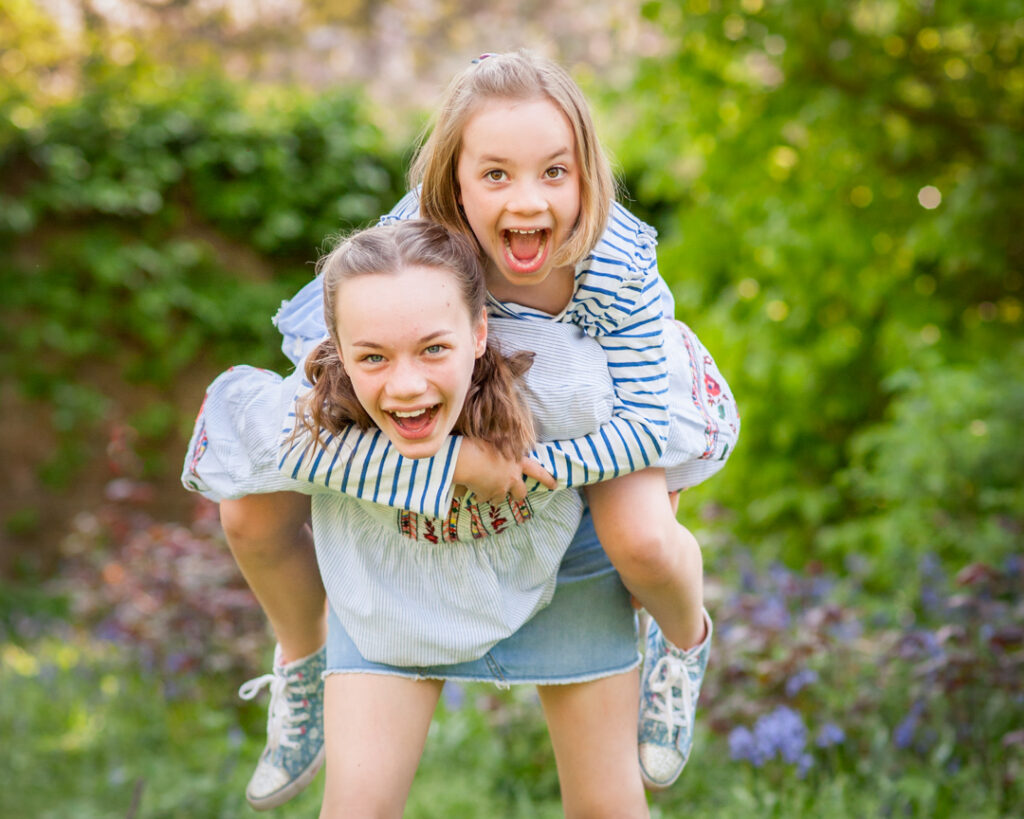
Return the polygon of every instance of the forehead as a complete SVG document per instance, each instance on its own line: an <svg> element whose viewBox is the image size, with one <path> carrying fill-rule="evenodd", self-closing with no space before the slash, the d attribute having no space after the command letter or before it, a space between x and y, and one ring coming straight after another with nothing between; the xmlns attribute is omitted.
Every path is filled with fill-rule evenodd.
<svg viewBox="0 0 1024 819"><path fill-rule="evenodd" d="M338 287L336 303L337 330L342 343L368 341L393 343L405 337L416 337L435 332L456 332L471 324L470 311L454 273L440 268L424 266L406 266L395 272L370 273L343 280Z"/></svg>
<svg viewBox="0 0 1024 819"><path fill-rule="evenodd" d="M572 123L559 105L548 96L525 98L511 98L497 97L487 98L477 105L467 117L462 130L462 152L471 155L541 152L556 147L564 147L575 153L576 142Z"/></svg>

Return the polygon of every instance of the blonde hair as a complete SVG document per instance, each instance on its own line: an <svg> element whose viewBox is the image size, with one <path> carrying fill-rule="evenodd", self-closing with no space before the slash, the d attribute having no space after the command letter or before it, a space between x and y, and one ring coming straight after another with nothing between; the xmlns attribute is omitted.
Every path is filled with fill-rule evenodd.
<svg viewBox="0 0 1024 819"><path fill-rule="evenodd" d="M338 291L342 282L361 275L394 274L408 267L429 267L449 273L457 282L462 299L473 323L480 320L487 294L484 275L475 243L464 235L451 232L442 225L424 220L409 220L367 229L350 236L317 262L317 272L323 274L324 316L330 338L321 343L307 359L305 373L313 387L299 409L295 435L305 429L318 438L322 429L337 435L351 422L364 429L376 426L356 395L340 356L336 309ZM530 412L519 390L520 379L532 363L533 353L523 352L504 356L490 338L484 354L475 360L471 383L454 432L487 441L507 458L520 458L536 441Z"/></svg>
<svg viewBox="0 0 1024 819"><path fill-rule="evenodd" d="M580 173L580 216L563 246L557 249L553 261L558 266L575 263L585 258L598 242L606 226L615 189L610 163L598 140L588 104L581 90L565 70L555 63L524 51L482 56L452 80L443 97L432 129L418 150L410 169L409 180L412 188L421 183L420 212L423 217L439 222L451 230L473 235L460 207L457 168L466 124L484 102L495 99L519 100L548 99L567 117L574 134Z"/></svg>

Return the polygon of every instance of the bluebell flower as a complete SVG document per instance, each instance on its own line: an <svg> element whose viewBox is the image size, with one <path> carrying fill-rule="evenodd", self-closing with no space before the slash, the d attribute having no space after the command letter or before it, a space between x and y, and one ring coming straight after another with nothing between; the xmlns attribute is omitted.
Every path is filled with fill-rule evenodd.
<svg viewBox="0 0 1024 819"><path fill-rule="evenodd" d="M898 647L899 655L902 659L912 660L924 657L939 659L943 657L945 652L935 633L927 629L915 629L904 635Z"/></svg>
<svg viewBox="0 0 1024 819"><path fill-rule="evenodd" d="M457 682L449 680L445 684L442 690L443 699L447 708L451 710L458 710L463 704L465 700L465 691L463 686Z"/></svg>
<svg viewBox="0 0 1024 819"><path fill-rule="evenodd" d="M753 593L757 586L757 578L755 573L749 568L744 568L740 574L740 586L741 590L747 593Z"/></svg>
<svg viewBox="0 0 1024 819"><path fill-rule="evenodd" d="M863 627L861 622L856 619L849 619L831 626L828 630L829 634L837 640L845 643L852 642L860 637L863 633Z"/></svg>
<svg viewBox="0 0 1024 819"><path fill-rule="evenodd" d="M179 651L171 653L165 660L164 665L167 672L173 674L179 674L187 670L191 663L191 659L188 654Z"/></svg>
<svg viewBox="0 0 1024 819"><path fill-rule="evenodd" d="M775 630L784 630L789 624L790 616L783 599L778 595L771 595L763 598L762 604L754 609L751 614L751 620L755 626Z"/></svg>
<svg viewBox="0 0 1024 819"><path fill-rule="evenodd" d="M762 716L756 721L753 731L743 726L733 728L728 737L731 758L735 760L746 760L759 767L769 760L776 758L798 767L798 774L803 776L813 763L813 759L806 749L807 741L807 729L800 714L785 706L780 706L768 714Z"/></svg>
<svg viewBox="0 0 1024 819"><path fill-rule="evenodd" d="M769 759L777 755L786 762L796 764L805 748L807 739L807 729L800 715L792 709L785 706L779 706L772 712L759 718L754 729L754 734L757 745Z"/></svg>
<svg viewBox="0 0 1024 819"><path fill-rule="evenodd" d="M842 728L833 722L827 722L820 727L816 740L817 747L826 748L835 745L839 745L845 741L845 733Z"/></svg>
<svg viewBox="0 0 1024 819"><path fill-rule="evenodd" d="M921 558L919 562L919 573L922 577L927 579L941 582L945 580L946 576L940 559L933 553L926 553Z"/></svg>
<svg viewBox="0 0 1024 819"><path fill-rule="evenodd" d="M816 671L809 669L803 669L787 679L785 686L785 692L787 696L791 698L797 695L801 690L807 686L817 682L820 677Z"/></svg>
<svg viewBox="0 0 1024 819"><path fill-rule="evenodd" d="M899 723L893 731L893 741L896 747L900 749L905 749L909 747L914 738L917 726L923 707L923 703L919 700L914 702L906 717Z"/></svg>
<svg viewBox="0 0 1024 819"><path fill-rule="evenodd" d="M1016 554L1011 554L1006 557L1003 563L1003 573L1011 577L1018 575L1024 575L1024 555Z"/></svg>
<svg viewBox="0 0 1024 819"><path fill-rule="evenodd" d="M822 575L817 575L810 579L809 593L812 598L817 601L827 600L831 594L836 585L835 579Z"/></svg>
<svg viewBox="0 0 1024 819"><path fill-rule="evenodd" d="M731 731L728 738L731 759L748 761L759 767L765 760L765 756L759 749L753 733L747 727L739 726Z"/></svg>
<svg viewBox="0 0 1024 819"><path fill-rule="evenodd" d="M784 591L794 585L793 573L783 565L778 563L773 563L768 570L769 575L776 585L776 586Z"/></svg>

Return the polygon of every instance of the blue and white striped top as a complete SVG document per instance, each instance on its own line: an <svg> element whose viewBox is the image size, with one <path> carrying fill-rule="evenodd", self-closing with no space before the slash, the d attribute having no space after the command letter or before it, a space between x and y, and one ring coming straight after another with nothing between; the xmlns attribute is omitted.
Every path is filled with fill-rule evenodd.
<svg viewBox="0 0 1024 819"><path fill-rule="evenodd" d="M671 489L695 484L719 469L731 450L738 432L738 417L730 394L710 355L688 328L677 329L670 320L675 310L672 295L657 271L655 231L614 202L606 231L592 252L576 266L574 293L566 309L556 316L491 298L488 307L492 316L530 321L535 328L543 322L571 323L600 344L613 383L613 416L589 435L539 444L532 454L552 475L560 487L580 487L651 466L678 467L683 471ZM305 440L291 441L282 449L280 467L292 479L305 480L361 498L434 516L443 515L451 500L453 471L460 439L452 436L433 459L404 460L380 434L352 432L339 441L331 439L311 458ZM283 349L288 356L297 357L324 337L321 281L313 280L279 311L274 320L284 337ZM381 222L418 217L418 193L409 192ZM670 437L670 425L676 425L670 462L662 457ZM681 351L669 361L666 333ZM346 462L360 467L337 468L342 451ZM681 332L686 338L684 351L673 337Z"/></svg>

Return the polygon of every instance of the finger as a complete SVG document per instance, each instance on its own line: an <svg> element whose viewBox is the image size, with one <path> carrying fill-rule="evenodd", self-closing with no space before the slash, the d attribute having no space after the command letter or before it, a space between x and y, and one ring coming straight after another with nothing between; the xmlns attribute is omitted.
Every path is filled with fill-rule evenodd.
<svg viewBox="0 0 1024 819"><path fill-rule="evenodd" d="M513 500L521 501L525 499L527 494L527 490L526 483L520 478L513 482L508 493Z"/></svg>
<svg viewBox="0 0 1024 819"><path fill-rule="evenodd" d="M507 496L506 488L496 486L490 494L482 498L485 502L493 505L497 505L503 502Z"/></svg>
<svg viewBox="0 0 1024 819"><path fill-rule="evenodd" d="M521 462L521 467L523 474L537 481L548 489L554 490L557 485L554 477L535 460L530 458L523 458Z"/></svg>

